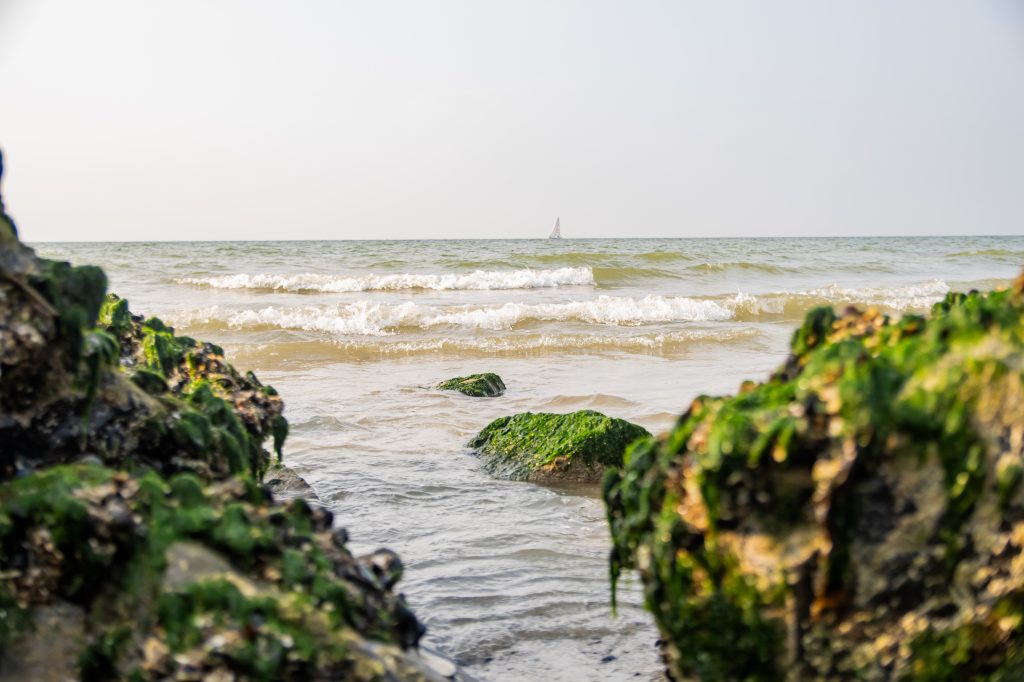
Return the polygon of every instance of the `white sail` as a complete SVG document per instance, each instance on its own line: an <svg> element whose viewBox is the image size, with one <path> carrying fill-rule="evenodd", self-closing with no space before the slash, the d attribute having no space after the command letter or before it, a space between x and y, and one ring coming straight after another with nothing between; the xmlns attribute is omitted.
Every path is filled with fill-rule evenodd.
<svg viewBox="0 0 1024 682"><path fill-rule="evenodd" d="M551 239L560 239L562 238L560 230L560 217L556 218L556 222L554 227L549 237Z"/></svg>

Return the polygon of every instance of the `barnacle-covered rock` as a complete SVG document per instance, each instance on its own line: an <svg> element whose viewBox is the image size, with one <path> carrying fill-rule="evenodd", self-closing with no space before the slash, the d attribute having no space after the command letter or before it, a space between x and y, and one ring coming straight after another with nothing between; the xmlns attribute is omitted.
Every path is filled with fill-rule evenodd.
<svg viewBox="0 0 1024 682"><path fill-rule="evenodd" d="M633 440L650 435L644 428L621 419L612 418L592 410L583 410L567 414L523 413L494 420L469 442L468 446L479 453L488 472L498 478L539 482L572 482L595 483L600 481L606 467L620 467L625 449Z"/></svg>
<svg viewBox="0 0 1024 682"><path fill-rule="evenodd" d="M667 437L639 442L626 453L624 468L608 473L603 490L614 543L611 562L612 585L625 568L639 569L648 605L662 631L669 670L678 679L727 680L832 679L1021 679L1024 675L1024 489L1024 277L1009 291L949 295L925 317L909 315L894 320L874 310L813 310L794 336L791 357L767 382L744 384L734 397L698 397Z"/></svg>
<svg viewBox="0 0 1024 682"><path fill-rule="evenodd" d="M462 377L456 377L440 383L435 387L441 390L454 390L471 397L494 397L502 395L506 391L506 386L498 375L494 373L481 373Z"/></svg>

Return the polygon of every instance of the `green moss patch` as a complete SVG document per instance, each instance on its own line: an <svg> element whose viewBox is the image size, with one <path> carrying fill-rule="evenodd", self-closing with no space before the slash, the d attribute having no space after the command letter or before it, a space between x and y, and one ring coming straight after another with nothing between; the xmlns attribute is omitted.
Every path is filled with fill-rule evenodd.
<svg viewBox="0 0 1024 682"><path fill-rule="evenodd" d="M468 447L478 451L488 472L497 477L515 480L595 482L599 480L605 468L621 466L624 451L634 440L651 435L643 427L590 410L584 410L569 414L523 413L495 420L469 442Z"/></svg>
<svg viewBox="0 0 1024 682"><path fill-rule="evenodd" d="M502 395L506 391L506 387L499 375L492 373L483 373L460 377L456 377L440 383L435 387L441 390L450 390L457 391L471 397L494 397Z"/></svg>

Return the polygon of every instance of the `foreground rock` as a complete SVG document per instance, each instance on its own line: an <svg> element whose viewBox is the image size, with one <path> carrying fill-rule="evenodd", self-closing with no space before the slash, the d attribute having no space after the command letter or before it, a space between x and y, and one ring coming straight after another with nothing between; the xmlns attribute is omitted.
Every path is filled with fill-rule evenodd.
<svg viewBox="0 0 1024 682"><path fill-rule="evenodd" d="M432 673L402 649L413 647L424 630L399 597L390 592L403 570L396 556L385 551L357 559L347 551L345 531L332 528L331 513L297 499L286 505L275 504L254 480L238 478L210 486L188 473L165 479L155 473L130 475L92 464L57 466L7 484L0 491L5 516L0 535L4 550L3 595L5 668L26 673L34 663L21 658L38 648L40 638L53 646L53 631L37 632L28 627L30 620L54 606L74 607L85 621L81 641L67 640L59 650L70 651L83 679L232 679L236 676L265 679L385 679L389 673L401 679L432 679Z"/></svg>
<svg viewBox="0 0 1024 682"><path fill-rule="evenodd" d="M0 680L133 679L141 680L324 679L437 679L414 650L423 628L393 589L402 572L399 558L387 550L356 558L347 550L345 530L333 528L331 514L300 499L281 505L260 482L273 459L263 443L272 437L279 459L287 428L280 396L250 373L243 376L225 361L220 347L177 335L159 320L132 315L125 301L105 295L106 279L101 269L43 260L19 242L12 221L0 214Z"/></svg>
<svg viewBox="0 0 1024 682"><path fill-rule="evenodd" d="M813 310L794 337L790 359L764 384L747 383L735 397L698 397L668 437L632 448L623 469L608 473L604 492L614 543L611 567L613 583L624 569L639 569L648 603L662 632L670 672L679 679L928 679L1020 679L1024 674L1024 489L1024 278L1009 292L948 296L928 317L906 316L896 322L876 312L851 310L838 317L829 309Z"/></svg>
<svg viewBox="0 0 1024 682"><path fill-rule="evenodd" d="M454 390L471 397L494 397L502 395L506 391L506 386L498 375L493 373L482 373L461 377L457 377L440 383L435 387L441 390Z"/></svg>
<svg viewBox="0 0 1024 682"><path fill-rule="evenodd" d="M482 430L468 445L479 452L489 473L499 478L545 483L562 482L596 483L600 481L606 467L621 467L624 450L636 439L650 435L644 428L621 419L611 418L595 411L584 410L569 414L525 413L497 419Z"/></svg>

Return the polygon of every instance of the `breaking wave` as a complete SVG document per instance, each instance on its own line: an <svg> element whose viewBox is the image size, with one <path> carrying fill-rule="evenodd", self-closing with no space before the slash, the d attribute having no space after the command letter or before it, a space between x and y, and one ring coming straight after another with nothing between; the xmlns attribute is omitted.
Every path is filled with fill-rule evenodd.
<svg viewBox="0 0 1024 682"><path fill-rule="evenodd" d="M650 323L688 321L724 321L734 316L730 310L716 301L676 297L649 296L642 298L600 296L595 299L562 303L527 304L510 302L498 305L425 306L410 302L391 304L365 301L329 306L269 307L232 312L214 308L185 315L179 322L188 325L218 321L234 328L275 328L311 331L341 336L359 335L380 336L392 335L403 329L449 327L469 329L506 330L531 323L546 322L577 322L585 324L617 326L637 326Z"/></svg>
<svg viewBox="0 0 1024 682"><path fill-rule="evenodd" d="M274 291L336 293L369 291L422 290L493 290L595 285L593 273L589 267L567 267L555 269L527 269L500 271L488 271L480 270L470 273L423 274L415 273L389 274L385 275L341 276L311 273L293 274L239 274L222 276L176 279L176 283L221 289L241 289Z"/></svg>
<svg viewBox="0 0 1024 682"><path fill-rule="evenodd" d="M789 293L754 294L738 293L728 306L734 311L736 320L754 320L770 317L780 317L784 319L799 319L810 309L817 306L843 306L848 305L873 306L897 312L925 310L951 290L943 280L934 280L923 284L888 288L846 288L835 285L803 292Z"/></svg>
<svg viewBox="0 0 1024 682"><path fill-rule="evenodd" d="M415 302L389 303L366 300L347 303L300 306L272 306L242 310L213 307L184 313L174 322L190 327L230 328L240 330L282 330L311 332L335 338L396 336L408 332L429 332L439 335L448 330L524 331L559 323L611 328L637 327L664 324L799 320L811 308L822 305L841 306L847 305L874 306L895 312L925 310L950 290L945 281L935 280L923 284L889 288L844 288L836 285L803 292L782 292L752 295L745 293L698 298L651 295L640 298L602 295L589 299L555 303L508 302L501 304L423 305Z"/></svg>

